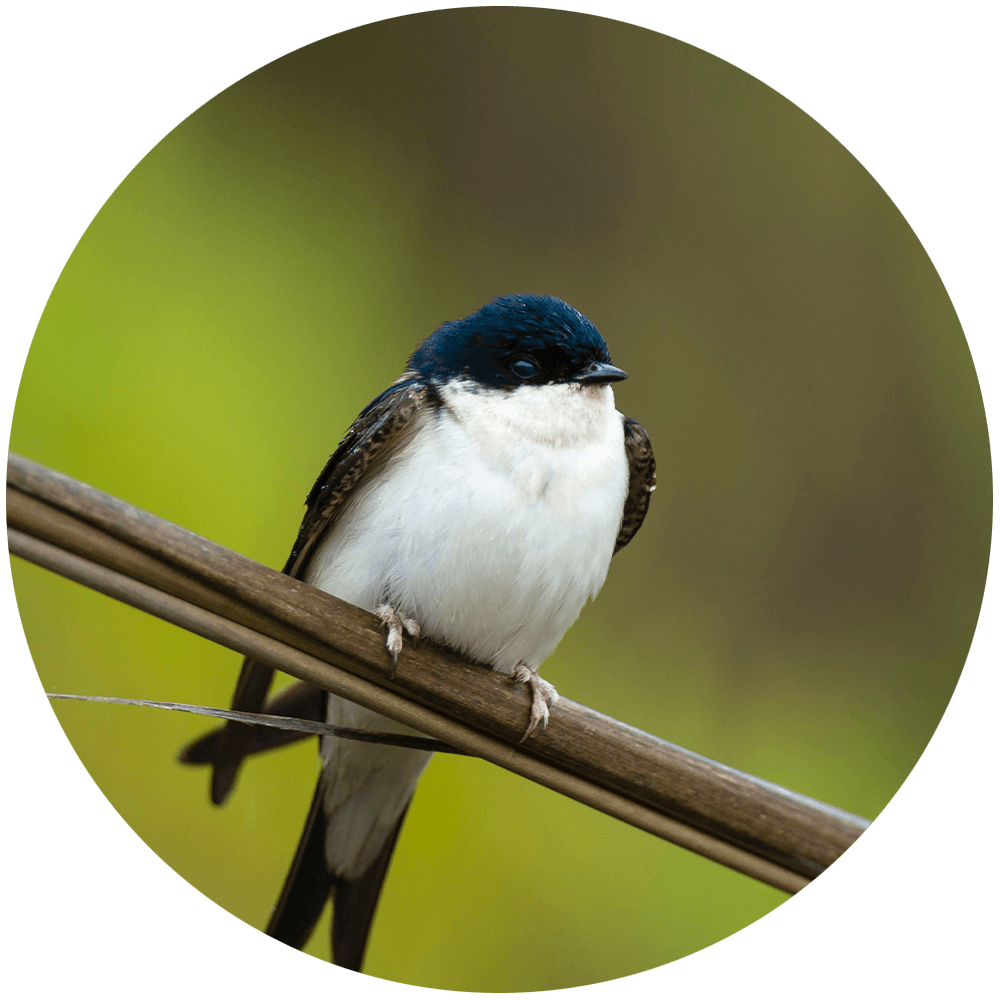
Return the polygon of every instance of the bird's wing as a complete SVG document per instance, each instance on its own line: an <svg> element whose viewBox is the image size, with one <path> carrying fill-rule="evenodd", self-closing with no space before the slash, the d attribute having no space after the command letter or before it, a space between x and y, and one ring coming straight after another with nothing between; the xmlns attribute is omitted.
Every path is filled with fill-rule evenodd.
<svg viewBox="0 0 1000 1000"><path fill-rule="evenodd" d="M284 689L268 701L262 710L264 714L318 722L325 721L325 692L309 683L301 681ZM251 729L252 741L245 750L247 757L309 738L314 734L296 730L287 730L254 725ZM218 755L218 746L222 731L221 727L208 732L185 746L178 756L179 763L196 766L214 764Z"/></svg>
<svg viewBox="0 0 1000 1000"><path fill-rule="evenodd" d="M284 573L301 579L318 540L339 514L347 501L361 483L380 468L413 437L420 424L419 417L436 404L437 396L432 388L415 377L405 375L366 407L351 426L328 461L306 499L307 510L291 553L283 569Z"/></svg>
<svg viewBox="0 0 1000 1000"><path fill-rule="evenodd" d="M624 416L624 440L629 469L629 481L622 519L615 545L615 553L627 545L642 525L648 509L651 494L655 488L656 479L654 454L647 434L641 423Z"/></svg>
<svg viewBox="0 0 1000 1000"><path fill-rule="evenodd" d="M437 402L434 390L413 376L405 375L369 404L353 423L322 471L306 500L307 509L294 546L282 572L302 579L318 541L334 521L362 482L381 468L410 440L420 424L420 418ZM213 746L211 797L215 805L224 802L232 790L242 760L255 744L254 727L238 722L226 722ZM236 711L259 712L263 706L274 670L247 657L243 664L230 706ZM189 756L184 749L182 759Z"/></svg>

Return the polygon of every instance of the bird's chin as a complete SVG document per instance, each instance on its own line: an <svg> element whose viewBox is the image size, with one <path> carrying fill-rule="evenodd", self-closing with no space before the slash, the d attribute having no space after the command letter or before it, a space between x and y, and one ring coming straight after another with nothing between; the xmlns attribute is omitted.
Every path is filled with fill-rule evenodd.
<svg viewBox="0 0 1000 1000"><path fill-rule="evenodd" d="M595 401L614 400L614 393L611 385L606 383L573 383L574 387L586 398L591 399Z"/></svg>

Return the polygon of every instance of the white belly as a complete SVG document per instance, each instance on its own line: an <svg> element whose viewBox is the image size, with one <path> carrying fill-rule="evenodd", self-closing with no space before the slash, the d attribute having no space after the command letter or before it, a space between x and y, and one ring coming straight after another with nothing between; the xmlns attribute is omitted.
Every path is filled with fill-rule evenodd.
<svg viewBox="0 0 1000 1000"><path fill-rule="evenodd" d="M536 668L557 644L588 598L595 596L604 582L622 515L628 476L621 421L608 386L524 387L532 391L569 390L520 421L510 418L509 396L490 407L489 393L461 395L428 423L381 477L361 488L312 559L307 582L371 611L384 600L419 622L424 633L508 674L520 661ZM541 419L559 402L562 420ZM537 439L547 429L551 440Z"/></svg>
<svg viewBox="0 0 1000 1000"><path fill-rule="evenodd" d="M538 668L604 581L620 524L628 480L622 425L610 387L562 385L480 393L454 391L382 475L360 489L312 557L306 581L372 612L383 601L418 621L423 633L507 674L519 663ZM327 813L331 818L327 853L339 874L360 874L367 866L408 800L429 754L325 739ZM408 731L384 718L330 696L330 722L366 728Z"/></svg>

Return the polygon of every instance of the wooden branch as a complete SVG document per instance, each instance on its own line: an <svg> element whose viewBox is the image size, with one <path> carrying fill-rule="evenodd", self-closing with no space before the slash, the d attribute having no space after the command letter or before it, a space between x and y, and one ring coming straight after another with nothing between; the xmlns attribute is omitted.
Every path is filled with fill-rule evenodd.
<svg viewBox="0 0 1000 1000"><path fill-rule="evenodd" d="M530 698L524 687L431 643L405 644L394 673L384 642L384 631L375 616L95 489L12 453L8 463L7 509L11 552L381 713L714 860L792 893L828 867L868 826L867 820L695 754L561 697L553 707L548 727L519 743L527 722Z"/></svg>

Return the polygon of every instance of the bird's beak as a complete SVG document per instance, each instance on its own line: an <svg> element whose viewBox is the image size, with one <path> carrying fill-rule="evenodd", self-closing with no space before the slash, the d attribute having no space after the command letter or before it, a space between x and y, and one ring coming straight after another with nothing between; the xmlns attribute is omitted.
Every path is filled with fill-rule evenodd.
<svg viewBox="0 0 1000 1000"><path fill-rule="evenodd" d="M583 384L605 384L620 381L628 377L625 371L608 363L594 362L572 380Z"/></svg>

